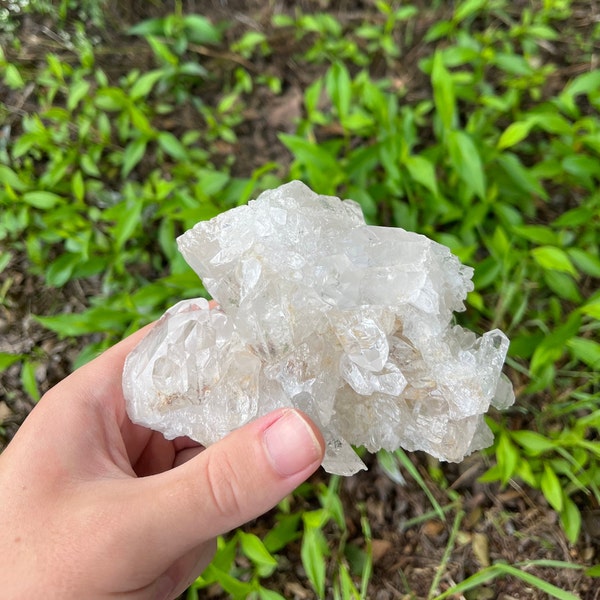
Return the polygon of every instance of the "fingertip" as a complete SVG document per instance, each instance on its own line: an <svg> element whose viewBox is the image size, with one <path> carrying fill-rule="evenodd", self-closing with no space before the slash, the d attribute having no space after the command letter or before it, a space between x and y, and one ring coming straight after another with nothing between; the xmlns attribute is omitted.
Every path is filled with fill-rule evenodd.
<svg viewBox="0 0 600 600"><path fill-rule="evenodd" d="M266 455L272 467L279 476L286 478L307 472L307 475L314 471L323 459L324 449L324 440L319 430L305 414L295 409L288 409L281 412L280 416L266 428L263 434L263 441Z"/></svg>
<svg viewBox="0 0 600 600"><path fill-rule="evenodd" d="M153 528L172 531L171 547L188 550L201 542L230 530L269 510L311 475L322 462L325 446L322 435L306 415L295 409L284 408L264 416L235 431L176 468L147 482L154 490L148 493L154 498L149 519ZM181 459L188 459L189 455L182 455Z"/></svg>

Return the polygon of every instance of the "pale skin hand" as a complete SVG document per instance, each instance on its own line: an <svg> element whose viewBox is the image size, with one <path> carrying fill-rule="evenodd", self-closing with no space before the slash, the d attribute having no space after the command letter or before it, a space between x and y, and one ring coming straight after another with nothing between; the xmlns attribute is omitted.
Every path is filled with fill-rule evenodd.
<svg viewBox="0 0 600 600"><path fill-rule="evenodd" d="M267 511L316 470L322 460L324 444L319 432L302 413L287 409L278 410L236 431L204 451L189 440L166 441L162 435L132 424L126 415L121 388L121 374L125 357L143 335L143 331L131 336L64 380L43 397L0 458L0 554L1 558L0 595L6 599L35 597L42 591L44 598L94 598L167 599L179 596L210 561L214 553L216 537Z"/></svg>

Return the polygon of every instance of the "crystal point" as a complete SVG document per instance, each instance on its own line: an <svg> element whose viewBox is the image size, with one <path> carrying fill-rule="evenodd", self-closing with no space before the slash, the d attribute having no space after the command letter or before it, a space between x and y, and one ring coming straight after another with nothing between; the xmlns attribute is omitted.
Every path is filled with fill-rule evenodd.
<svg viewBox="0 0 600 600"><path fill-rule="evenodd" d="M317 194L297 180L262 194L255 200L198 224L178 238L179 249L219 305L211 307L205 299L183 301L170 309L126 359L122 385L131 420L161 432L168 438L187 436L205 445L277 407L292 406L305 411L322 431L326 442L325 470L347 476L365 467L350 445L363 445L370 451L398 449L423 450L442 460L459 461L469 453L489 445L493 438L482 417L491 405L504 410L515 401L511 383L501 372L509 341L499 329L480 336L453 324L453 312L463 310L466 294L473 289L471 268L462 265L449 249L421 235L394 228L367 226L357 202Z"/></svg>

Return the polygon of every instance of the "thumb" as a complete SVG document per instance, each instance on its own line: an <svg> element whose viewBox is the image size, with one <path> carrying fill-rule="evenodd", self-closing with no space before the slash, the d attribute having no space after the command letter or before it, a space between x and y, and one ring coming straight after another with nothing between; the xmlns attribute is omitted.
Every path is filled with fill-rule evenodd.
<svg viewBox="0 0 600 600"><path fill-rule="evenodd" d="M149 526L156 528L155 535L164 538L163 543L176 545L171 550L177 555L205 541L226 532L260 515L273 507L317 469L323 457L324 441L316 426L302 413L293 409L280 409L235 431L182 465L169 471L147 479L148 484L157 489L147 491L153 499Z"/></svg>

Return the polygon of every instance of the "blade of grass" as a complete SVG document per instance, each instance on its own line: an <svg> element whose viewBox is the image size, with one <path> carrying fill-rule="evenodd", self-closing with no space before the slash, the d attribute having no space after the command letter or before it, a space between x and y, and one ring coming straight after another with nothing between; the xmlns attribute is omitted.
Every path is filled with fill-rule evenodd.
<svg viewBox="0 0 600 600"><path fill-rule="evenodd" d="M548 594L560 600L579 600L579 597L571 593L561 589L538 577L522 570L505 564L499 565L504 574L511 575L529 584L534 586Z"/></svg>
<svg viewBox="0 0 600 600"><path fill-rule="evenodd" d="M447 590L440 595L436 596L434 600L443 600L449 596L461 594L466 591L473 589L492 580L501 575L497 564L483 569Z"/></svg>
<svg viewBox="0 0 600 600"><path fill-rule="evenodd" d="M444 553L440 562L437 568L435 576L431 584L427 599L432 599L441 579L451 555L462 520L466 514L463 510L459 510L456 514Z"/></svg>
<svg viewBox="0 0 600 600"><path fill-rule="evenodd" d="M409 473L421 488L431 503L438 517L444 521L446 517L444 511L430 490L413 463L402 449L398 449L394 453L400 463Z"/></svg>
<svg viewBox="0 0 600 600"><path fill-rule="evenodd" d="M417 517L408 520L401 524L401 530L403 531L413 526L429 520L439 515L438 511L434 510L431 510ZM444 514L443 520L445 520L445 513L449 512L449 511L454 509L458 506L458 502L453 502L441 508L441 509Z"/></svg>
<svg viewBox="0 0 600 600"><path fill-rule="evenodd" d="M442 600L454 595L461 594L466 591L471 590L496 578L509 575L517 578L560 600L579 600L579 597L571 593L561 589L538 577L524 571L520 568L515 567L502 563L498 563L485 568L471 576L437 596L433 600ZM580 568L582 567L561 561L543 560L525 563L521 563L523 566L528 565L545 566L553 568Z"/></svg>
<svg viewBox="0 0 600 600"><path fill-rule="evenodd" d="M367 600L368 596L368 585L372 575L372 535L365 505L361 504L359 507L361 514L361 527L365 540L365 550L366 558L361 577L360 598L362 600Z"/></svg>

